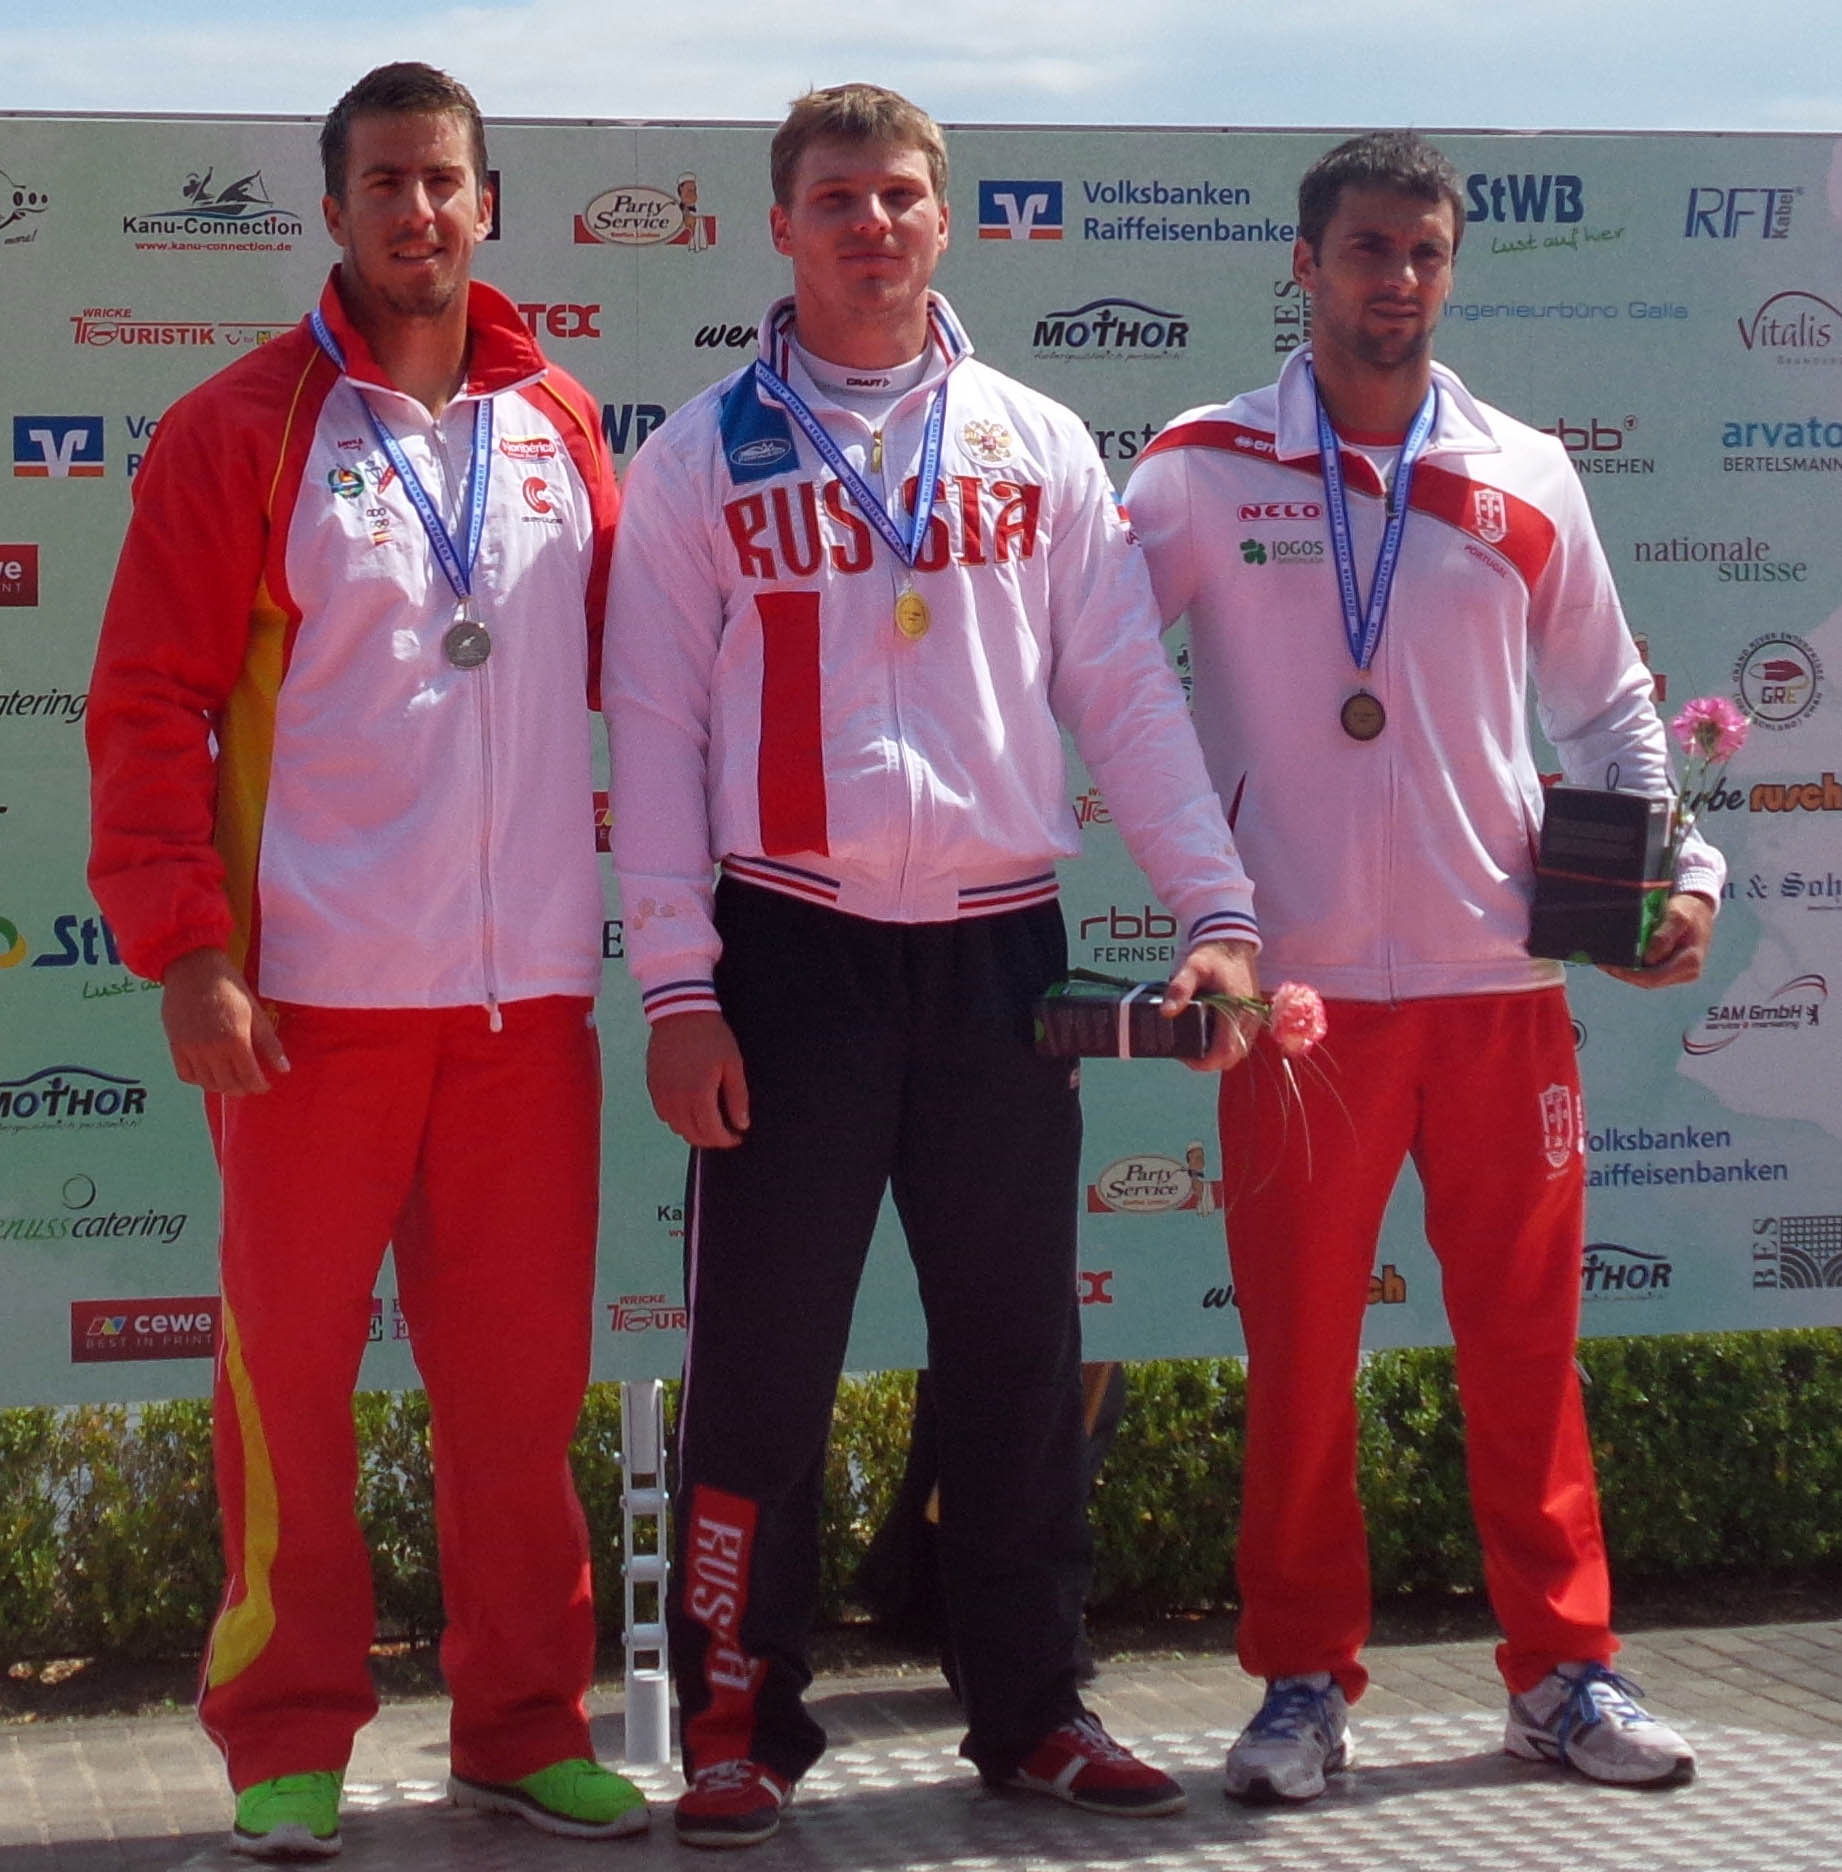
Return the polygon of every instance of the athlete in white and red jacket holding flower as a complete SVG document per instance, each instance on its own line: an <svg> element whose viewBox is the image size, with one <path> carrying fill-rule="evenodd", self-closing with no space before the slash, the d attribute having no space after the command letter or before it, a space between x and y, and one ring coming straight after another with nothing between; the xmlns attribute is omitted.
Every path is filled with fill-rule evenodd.
<svg viewBox="0 0 1842 1872"><path fill-rule="evenodd" d="M1345 1706L1362 1692L1369 1602L1352 1390L1375 1244L1388 1196L1409 1153L1425 1186L1427 1236L1440 1261L1468 1431L1472 1493L1511 1700L1508 1746L1616 1782L1685 1780L1694 1760L1683 1738L1646 1716L1613 1673L1606 1561L1574 1362L1584 1221L1584 1126L1562 968L1526 952L1542 796L1526 723L1529 687L1570 781L1666 793L1666 740L1575 475L1559 444L1479 402L1430 353L1465 215L1452 166L1416 136L1384 133L1340 145L1303 178L1294 274L1312 301L1312 340L1265 390L1178 418L1149 448L1127 491L1166 620L1189 614L1198 735L1260 894L1265 965L1325 994L1330 1038L1292 1090L1277 1072L1238 1072L1222 1082L1229 1249L1249 1354L1246 1466L1239 1552L1241 1660L1270 1684L1265 1706L1228 1756L1228 1791L1249 1799L1310 1799L1349 1757ZM1693 981L1705 955L1725 870L1716 852L1691 838L1637 983Z"/></svg>

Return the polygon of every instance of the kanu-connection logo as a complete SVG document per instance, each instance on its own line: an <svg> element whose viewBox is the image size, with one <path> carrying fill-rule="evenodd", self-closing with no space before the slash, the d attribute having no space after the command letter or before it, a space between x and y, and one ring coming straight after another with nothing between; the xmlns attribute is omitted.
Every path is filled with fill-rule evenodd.
<svg viewBox="0 0 1842 1872"><path fill-rule="evenodd" d="M1826 977L1813 971L1789 980L1758 1002L1733 1001L1710 1006L1698 1026L1683 1033L1682 1050L1692 1056L1703 1056L1725 1050L1747 1033L1791 1034L1819 1028L1823 1004L1827 998Z"/></svg>
<svg viewBox="0 0 1842 1872"><path fill-rule="evenodd" d="M214 165L190 172L177 192L178 200L140 214L123 216L122 235L134 237L138 251L288 252L304 230L301 215L277 206L269 195L261 170L228 180L218 181Z"/></svg>
<svg viewBox="0 0 1842 1872"><path fill-rule="evenodd" d="M222 1301L215 1295L174 1298L76 1301L70 1305L70 1355L72 1363L99 1363L212 1357L216 1350Z"/></svg>
<svg viewBox="0 0 1842 1872"><path fill-rule="evenodd" d="M1582 1299L1586 1301L1654 1300L1670 1288L1674 1265L1668 1254L1643 1250L1612 1242L1594 1242L1586 1245L1582 1273Z"/></svg>
<svg viewBox="0 0 1842 1872"><path fill-rule="evenodd" d="M667 246L703 252L717 243L717 216L701 211L698 176L686 171L671 190L640 182L617 185L598 194L574 219L575 244L611 244L634 247Z"/></svg>

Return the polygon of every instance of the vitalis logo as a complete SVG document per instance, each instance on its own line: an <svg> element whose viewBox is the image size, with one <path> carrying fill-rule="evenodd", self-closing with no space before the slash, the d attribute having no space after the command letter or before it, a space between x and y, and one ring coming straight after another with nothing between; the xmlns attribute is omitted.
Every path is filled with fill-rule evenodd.
<svg viewBox="0 0 1842 1872"><path fill-rule="evenodd" d="M1781 363L1842 363L1842 308L1817 294L1800 288L1771 294L1750 317L1737 319L1735 324L1745 351L1774 354Z"/></svg>
<svg viewBox="0 0 1842 1872"><path fill-rule="evenodd" d="M1207 1215L1215 1213L1222 1203L1222 1183L1208 1174L1205 1149L1201 1141L1189 1144L1181 1160L1154 1153L1140 1153L1121 1158L1105 1166L1087 1189L1088 1213L1155 1214L1189 1211Z"/></svg>
<svg viewBox="0 0 1842 1872"><path fill-rule="evenodd" d="M1642 1250L1611 1242L1597 1242L1586 1245L1582 1273L1582 1299L1586 1301L1651 1300L1670 1288L1674 1264L1666 1254Z"/></svg>
<svg viewBox="0 0 1842 1872"><path fill-rule="evenodd" d="M140 251L288 252L303 229L303 220L295 212L277 207L269 194L260 170L239 177L219 179L213 166L189 172L174 201L145 213L123 216L122 234L133 236Z"/></svg>
<svg viewBox="0 0 1842 1872"><path fill-rule="evenodd" d="M1842 1214L1755 1218L1752 1227L1751 1260L1753 1289L1817 1289L1842 1287Z"/></svg>
<svg viewBox="0 0 1842 1872"><path fill-rule="evenodd" d="M22 245L35 241L39 230L38 219L49 207L49 194L44 190L18 183L4 171L0 169L0 246Z"/></svg>
<svg viewBox="0 0 1842 1872"><path fill-rule="evenodd" d="M1034 241L1061 240L1064 235L1064 208L1063 185L1059 180L1012 181L980 179L978 230L980 240Z"/></svg>
<svg viewBox="0 0 1842 1872"><path fill-rule="evenodd" d="M1822 667L1812 647L1799 636L1769 635L1754 639L1741 654L1732 672L1736 695L1756 724L1772 730L1790 729L1813 713L1821 700Z"/></svg>
<svg viewBox="0 0 1842 1872"><path fill-rule="evenodd" d="M1793 1033L1819 1028L1822 1008L1827 999L1827 979L1819 973L1806 973L1784 983L1762 1001L1725 1003L1709 1007L1701 1024L1683 1033L1682 1050L1693 1057L1716 1053L1734 1044L1745 1032Z"/></svg>
<svg viewBox="0 0 1842 1872"><path fill-rule="evenodd" d="M717 243L717 217L700 211L698 177L689 171L678 178L674 191L639 182L615 186L599 194L574 219L575 244L614 244L626 246L675 246L701 253Z"/></svg>
<svg viewBox="0 0 1842 1872"><path fill-rule="evenodd" d="M215 1354L221 1305L218 1295L177 1298L79 1301L70 1304L71 1362L80 1363L211 1357Z"/></svg>
<svg viewBox="0 0 1842 1872"><path fill-rule="evenodd" d="M1160 310L1134 300L1116 297L1093 300L1070 310L1046 313L1036 320L1033 338L1034 354L1039 358L1127 360L1168 357L1186 349L1190 325L1185 315Z"/></svg>
<svg viewBox="0 0 1842 1872"><path fill-rule="evenodd" d="M139 1080L79 1066L65 1065L41 1069L18 1080L0 1080L0 1132L114 1128L138 1125L146 1113L147 1087Z"/></svg>

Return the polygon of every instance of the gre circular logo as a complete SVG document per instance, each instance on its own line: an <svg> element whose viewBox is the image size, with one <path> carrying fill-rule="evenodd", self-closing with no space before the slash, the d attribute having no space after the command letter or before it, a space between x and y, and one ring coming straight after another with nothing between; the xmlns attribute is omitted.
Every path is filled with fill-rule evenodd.
<svg viewBox="0 0 1842 1872"><path fill-rule="evenodd" d="M27 946L17 927L5 918L0 917L0 969L7 969L18 965L26 959Z"/></svg>
<svg viewBox="0 0 1842 1872"><path fill-rule="evenodd" d="M1734 666L1733 679L1737 699L1759 725L1774 732L1791 728L1810 715L1819 704L1823 674L1821 664L1811 646L1803 638L1787 635L1766 635L1749 644Z"/></svg>

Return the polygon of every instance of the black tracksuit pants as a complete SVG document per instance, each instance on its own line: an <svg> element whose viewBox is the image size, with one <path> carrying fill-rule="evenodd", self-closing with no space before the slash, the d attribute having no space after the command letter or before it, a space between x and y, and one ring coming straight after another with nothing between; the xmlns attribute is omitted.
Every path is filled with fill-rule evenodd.
<svg viewBox="0 0 1842 1872"><path fill-rule="evenodd" d="M717 887L718 993L743 1055L753 1122L741 1146L692 1153L686 1236L690 1330L680 1419L677 1570L669 1613L687 1773L726 1757L749 1757L795 1779L822 1753L825 1734L801 1705L819 1566L819 1495L832 1408L865 1255L886 1187L893 1192L919 1282L940 1426L940 1549L949 1628L969 1729L963 1750L989 1778L1006 1776L1047 1733L1079 1713L1075 1649L1092 1548L1085 1518L1075 1238L1081 1117L1071 1064L1033 1053L1031 1003L1066 967L1065 933L1055 904L949 924L880 924L726 879Z"/></svg>

